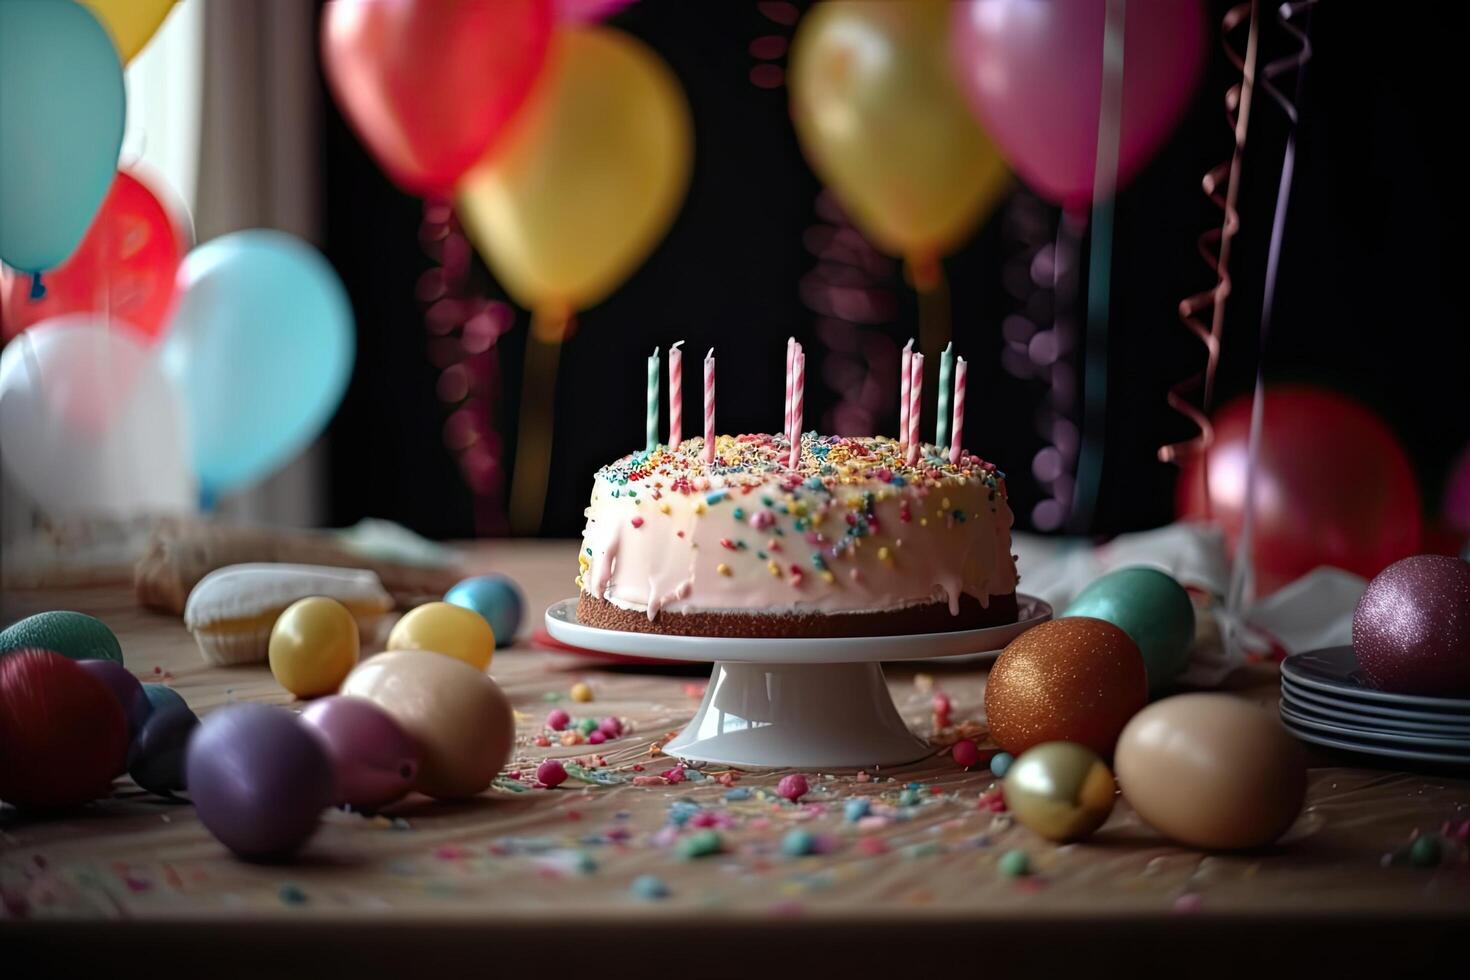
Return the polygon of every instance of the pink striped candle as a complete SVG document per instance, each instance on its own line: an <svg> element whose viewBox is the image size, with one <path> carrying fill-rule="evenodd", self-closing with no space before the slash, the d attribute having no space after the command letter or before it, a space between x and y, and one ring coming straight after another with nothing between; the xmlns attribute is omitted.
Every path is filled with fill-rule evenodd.
<svg viewBox="0 0 1470 980"><path fill-rule="evenodd" d="M668 445L671 450L676 448L682 440L682 352L679 347L684 341L680 340L669 348L669 432Z"/></svg>
<svg viewBox="0 0 1470 980"><path fill-rule="evenodd" d="M791 427L792 397L792 380L795 351L797 346L794 337L789 337L786 349L785 386L783 424L783 431L789 432Z"/></svg>
<svg viewBox="0 0 1470 980"><path fill-rule="evenodd" d="M965 407L965 398L967 379L967 361L961 356L956 363L954 382L953 409L949 457L951 464L958 465L962 455L963 427Z"/></svg>
<svg viewBox="0 0 1470 980"><path fill-rule="evenodd" d="M900 390L900 415L898 439L901 448L907 445L909 438L909 427L911 370L912 348L915 341L911 338L901 351Z"/></svg>
<svg viewBox="0 0 1470 980"><path fill-rule="evenodd" d="M793 358L791 423L788 433L790 440L789 467L794 469L799 465L801 448L801 431L804 409L804 354L798 346Z"/></svg>
<svg viewBox="0 0 1470 980"><path fill-rule="evenodd" d="M711 347L704 361L704 463L713 464L715 457L715 358Z"/></svg>
<svg viewBox="0 0 1470 980"><path fill-rule="evenodd" d="M912 467L918 463L921 450L920 420L922 404L923 371L924 355L916 352L911 355L910 366L908 425L907 463Z"/></svg>

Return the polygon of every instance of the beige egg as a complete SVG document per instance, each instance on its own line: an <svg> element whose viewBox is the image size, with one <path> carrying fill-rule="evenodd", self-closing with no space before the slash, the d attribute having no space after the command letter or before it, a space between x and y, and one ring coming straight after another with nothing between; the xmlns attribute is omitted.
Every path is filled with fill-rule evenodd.
<svg viewBox="0 0 1470 980"><path fill-rule="evenodd" d="M389 714L420 745L421 765L415 789L435 798L448 799L471 797L487 788L508 760L515 736L513 711L504 693L488 675L457 659L426 651L392 651L375 656L355 668L341 686L341 694L369 699Z"/></svg>
<svg viewBox="0 0 1470 980"><path fill-rule="evenodd" d="M1293 824L1304 802L1306 783L1305 755L1298 744L1267 711L1243 699L1225 694L1187 694L1158 701L1134 715L1121 734L1115 751L1115 772L1124 797L1149 825L1181 843L1205 849L1228 850L1265 846L1279 838Z"/></svg>

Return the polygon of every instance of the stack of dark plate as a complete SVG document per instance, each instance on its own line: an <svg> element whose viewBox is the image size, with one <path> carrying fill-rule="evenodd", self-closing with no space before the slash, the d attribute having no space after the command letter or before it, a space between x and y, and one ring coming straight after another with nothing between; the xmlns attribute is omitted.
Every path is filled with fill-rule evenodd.
<svg viewBox="0 0 1470 980"><path fill-rule="evenodd" d="M1470 698L1448 698L1398 694L1377 689L1360 671L1353 649L1346 646L1290 655L1281 666L1282 696L1280 710L1283 723L1296 737L1314 744L1386 758L1411 762L1470 767Z"/></svg>

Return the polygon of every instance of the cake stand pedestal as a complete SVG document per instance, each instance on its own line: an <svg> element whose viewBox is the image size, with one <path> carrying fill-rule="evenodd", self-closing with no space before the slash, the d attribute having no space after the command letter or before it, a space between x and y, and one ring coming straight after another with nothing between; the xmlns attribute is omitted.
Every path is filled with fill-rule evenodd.
<svg viewBox="0 0 1470 980"><path fill-rule="evenodd" d="M608 630L579 624L576 617L576 598L555 603L545 611L545 628L557 641L596 652L713 664L711 680L696 715L664 749L666 754L695 763L718 763L747 767L853 768L908 763L925 756L929 747L907 729L891 698L882 671L881 661L925 660L998 651L1028 628L1052 617L1051 606L1036 597L1020 595L1017 623L982 629L906 636L784 639L676 636Z"/></svg>

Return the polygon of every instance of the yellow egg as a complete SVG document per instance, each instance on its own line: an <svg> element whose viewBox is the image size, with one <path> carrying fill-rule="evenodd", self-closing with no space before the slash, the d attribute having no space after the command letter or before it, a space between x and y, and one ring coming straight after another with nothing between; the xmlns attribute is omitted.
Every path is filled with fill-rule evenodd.
<svg viewBox="0 0 1470 980"><path fill-rule="evenodd" d="M443 602L432 602L412 609L399 620L390 633L386 647L387 651L426 651L440 653L462 661L482 671L490 664L495 647L495 636L488 622L479 614L463 607Z"/></svg>
<svg viewBox="0 0 1470 980"><path fill-rule="evenodd" d="M360 643L357 623L349 610L341 603L331 598L317 596L300 599L286 608L277 619L271 633L268 649L270 668L278 683L297 697L310 698L333 693L357 663Z"/></svg>

